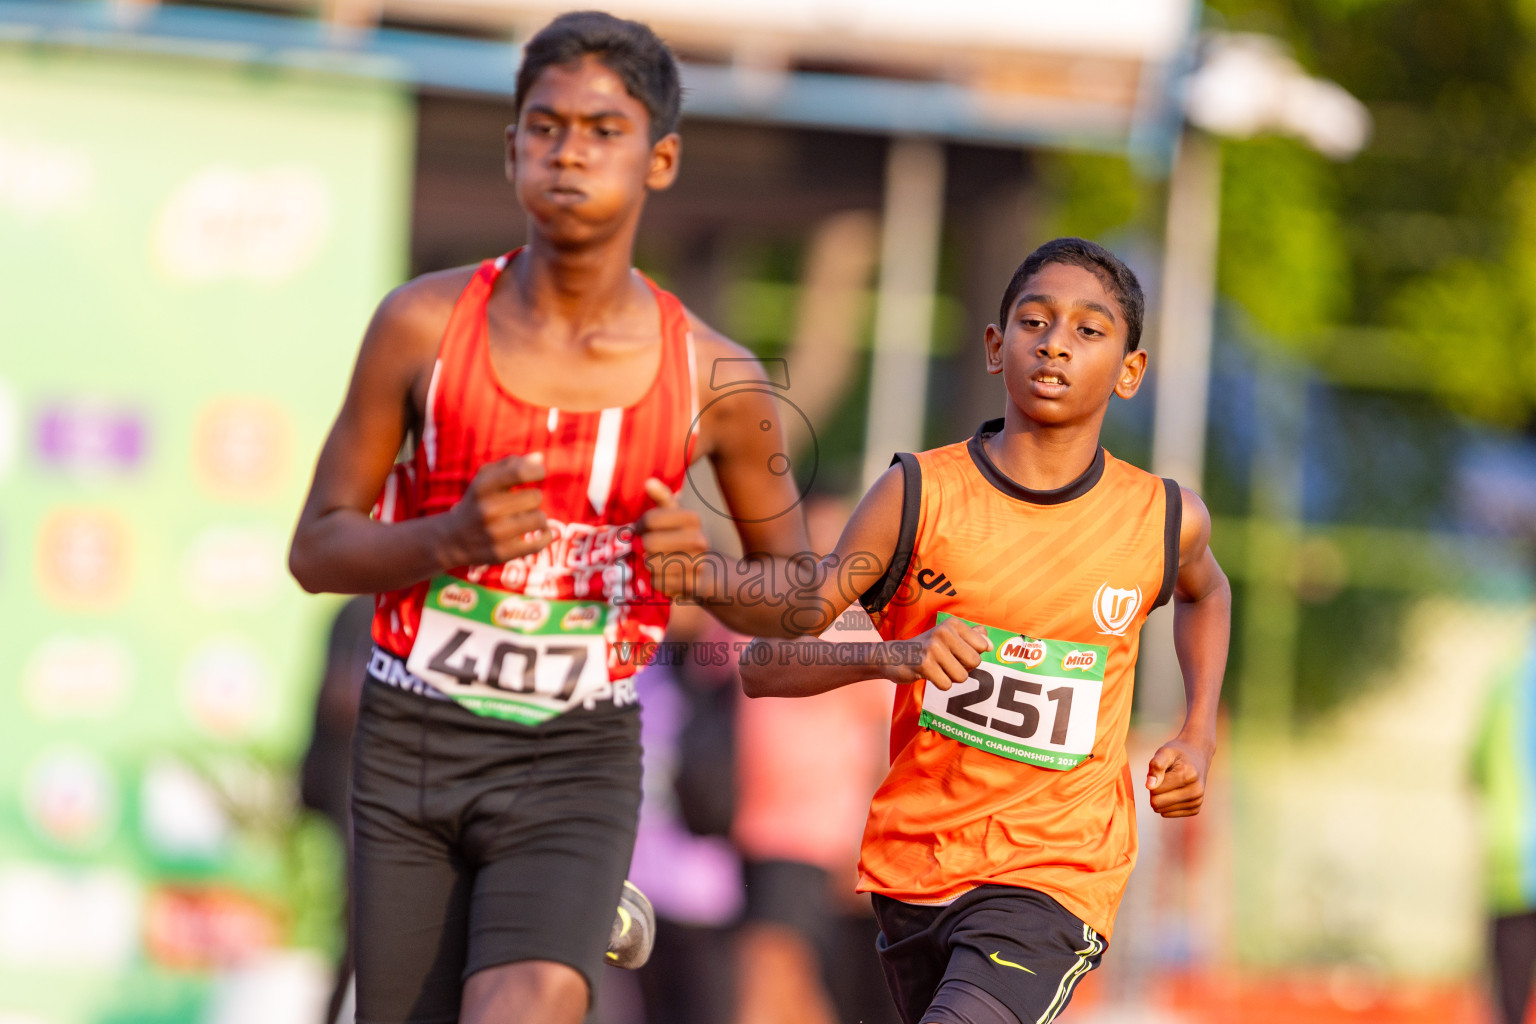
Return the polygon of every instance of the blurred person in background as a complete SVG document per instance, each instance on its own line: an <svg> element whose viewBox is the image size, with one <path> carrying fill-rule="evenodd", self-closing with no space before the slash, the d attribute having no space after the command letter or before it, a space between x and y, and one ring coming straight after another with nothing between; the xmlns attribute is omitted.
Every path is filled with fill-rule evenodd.
<svg viewBox="0 0 1536 1024"><path fill-rule="evenodd" d="M380 593L353 765L354 940L358 1019L374 1024L576 1024L589 1010L605 963L634 963L649 950L649 909L625 882L640 805L640 742L633 674L663 635L671 598L696 596L699 558L709 553L698 515L675 502L691 461L708 458L736 520L746 580L716 580L709 607L736 628L786 636L778 607L735 600L741 585L808 548L792 480L769 469L784 437L773 396L743 388L730 403L707 401L717 360L762 370L748 351L716 333L633 268L634 239L649 192L670 187L678 171L680 87L674 56L646 26L590 11L559 16L524 46L505 151L506 173L528 218L529 244L481 264L419 276L383 300L362 342L352 382L323 449L290 547L290 570L309 592Z"/></svg>
<svg viewBox="0 0 1536 1024"><path fill-rule="evenodd" d="M736 714L738 798L732 834L745 862L746 910L739 940L737 1024L836 1024L840 1019L875 1024L896 1019L873 952L877 928L866 896L854 896L861 823L886 766L885 736L889 723L891 698L887 681L871 680L801 700L740 700ZM809 497L804 506L813 551L831 551L848 519L850 505L829 495ZM863 609L849 609L822 637L832 642L880 641Z"/></svg>
<svg viewBox="0 0 1536 1024"><path fill-rule="evenodd" d="M1490 963L1500 1024L1524 1024L1536 975L1536 638L1534 634L1519 658L1499 675L1488 697L1473 751L1473 782L1480 793L1485 851L1485 897L1489 918Z"/></svg>
<svg viewBox="0 0 1536 1024"><path fill-rule="evenodd" d="M343 604L335 617L328 636L326 658L316 700L313 730L300 770L300 796L303 804L330 819L350 851L352 836L350 799L351 783L351 749L372 641L370 629L375 599L361 594ZM337 1022L349 1000L353 969L350 900L351 884L349 855L344 946L324 1021Z"/></svg>
<svg viewBox="0 0 1536 1024"><path fill-rule="evenodd" d="M669 623L666 652L637 674L636 685L642 703L643 797L630 877L650 898L656 913L656 938L651 958L637 973L646 1024L724 1024L730 1020L734 989L735 929L743 904L740 858L728 838L735 800L732 714L739 688L733 643L739 640L696 605L678 604Z"/></svg>

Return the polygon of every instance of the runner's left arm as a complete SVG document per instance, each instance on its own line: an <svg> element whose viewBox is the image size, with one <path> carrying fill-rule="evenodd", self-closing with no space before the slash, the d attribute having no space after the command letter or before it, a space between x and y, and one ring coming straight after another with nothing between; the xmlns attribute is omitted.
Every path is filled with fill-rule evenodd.
<svg viewBox="0 0 1536 1024"><path fill-rule="evenodd" d="M798 590L786 598L786 620L811 636L755 638L739 660L744 693L750 697L805 697L871 678L885 678L900 685L926 679L942 690L964 679L992 646L984 630L964 625L959 618L947 619L921 635L902 641L857 642L835 641L820 638L836 618L885 573L896 549L906 485L901 468L892 466L878 479L851 515L832 553L820 561L817 587Z"/></svg>
<svg viewBox="0 0 1536 1024"><path fill-rule="evenodd" d="M789 465L781 414L783 401L752 354L693 318L700 410L697 456L710 459L745 556L740 562L711 550L697 512L680 507L658 480L647 485L656 507L646 513L637 526L656 587L675 600L698 602L732 630L753 635L786 636L782 588L793 585L794 573L810 571L817 559L810 549L798 487Z"/></svg>
<svg viewBox="0 0 1536 1024"><path fill-rule="evenodd" d="M1193 491L1182 487L1183 515L1180 534L1180 563L1174 591L1174 639L1186 691L1186 717L1179 734L1156 751L1149 764L1147 783L1153 809L1166 818L1198 814L1205 794L1205 784L1217 739L1217 715L1230 638L1231 587L1209 548L1211 522L1207 508Z"/></svg>
<svg viewBox="0 0 1536 1024"><path fill-rule="evenodd" d="M700 413L697 456L709 458L744 553L740 561L711 550L698 513L680 507L658 480L647 486L655 505L637 524L656 588L676 600L698 602L729 628L751 635L788 636L781 590L814 565L817 557L811 553L797 484L789 466L779 400L762 367L750 353L691 317L695 338Z"/></svg>

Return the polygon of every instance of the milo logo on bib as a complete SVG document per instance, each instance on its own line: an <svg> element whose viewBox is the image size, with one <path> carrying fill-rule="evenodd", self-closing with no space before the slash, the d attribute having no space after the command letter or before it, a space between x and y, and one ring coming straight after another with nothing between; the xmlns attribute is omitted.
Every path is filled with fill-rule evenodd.
<svg viewBox="0 0 1536 1024"><path fill-rule="evenodd" d="M926 684L919 726L994 755L1052 770L1071 770L1092 755L1108 650L1103 646L1032 637L961 619L971 625L983 625L994 645L968 677L947 690ZM939 621L953 616L940 612Z"/></svg>
<svg viewBox="0 0 1536 1024"><path fill-rule="evenodd" d="M1000 662L1011 664L1021 664L1031 668L1041 663L1046 656L1047 647L1045 641L1016 636L997 648L997 657Z"/></svg>
<svg viewBox="0 0 1536 1024"><path fill-rule="evenodd" d="M500 627L528 632L537 631L550 618L550 610L548 601L513 596L505 599L497 604L492 614L492 622Z"/></svg>
<svg viewBox="0 0 1536 1024"><path fill-rule="evenodd" d="M1063 656L1061 664L1064 670L1079 670L1085 672L1091 671L1097 663L1098 659L1097 650L1079 650L1071 651ZM1098 674L1102 679L1102 671Z"/></svg>
<svg viewBox="0 0 1536 1024"><path fill-rule="evenodd" d="M437 593L437 601L442 608L461 613L472 611L478 603L478 592L471 586L450 583Z"/></svg>
<svg viewBox="0 0 1536 1024"><path fill-rule="evenodd" d="M561 630L566 631L585 631L601 624L603 608L597 605L589 604L583 604L572 608L563 615L561 621Z"/></svg>

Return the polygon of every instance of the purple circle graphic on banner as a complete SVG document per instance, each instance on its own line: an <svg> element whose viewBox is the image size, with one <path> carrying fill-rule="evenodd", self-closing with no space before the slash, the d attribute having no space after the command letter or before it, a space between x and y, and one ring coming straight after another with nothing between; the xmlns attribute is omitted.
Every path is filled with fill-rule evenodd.
<svg viewBox="0 0 1536 1024"><path fill-rule="evenodd" d="M134 410L88 402L55 402L43 407L36 422L35 437L37 458L46 467L64 470L104 470L125 471L137 468L147 454L147 428L141 415Z"/></svg>

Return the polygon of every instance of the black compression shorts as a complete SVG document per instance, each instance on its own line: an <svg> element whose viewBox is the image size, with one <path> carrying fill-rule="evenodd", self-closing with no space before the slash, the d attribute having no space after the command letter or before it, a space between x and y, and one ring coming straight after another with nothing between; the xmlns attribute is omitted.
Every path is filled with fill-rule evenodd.
<svg viewBox="0 0 1536 1024"><path fill-rule="evenodd" d="M640 797L639 715L635 706L570 712L534 728L473 714L452 701L436 700L371 680L365 685L354 747L354 911L358 1024L456 1024L464 979L488 967L533 959L561 962L581 972L594 996L614 915L633 849Z"/></svg>
<svg viewBox="0 0 1536 1024"><path fill-rule="evenodd" d="M1107 942L1052 898L1030 889L991 885L971 890L947 906L924 906L905 903L876 894L872 903L882 931L877 946L893 999L905 1024L956 1019L932 1003L945 982L964 982L977 987L1011 1011L1023 1024L1048 1024L1065 1008L1078 981L1099 964Z"/></svg>

